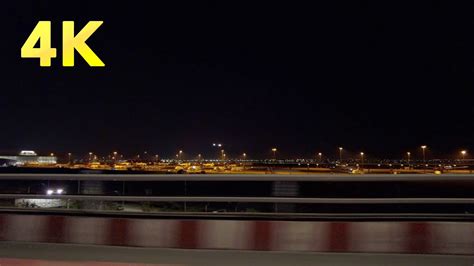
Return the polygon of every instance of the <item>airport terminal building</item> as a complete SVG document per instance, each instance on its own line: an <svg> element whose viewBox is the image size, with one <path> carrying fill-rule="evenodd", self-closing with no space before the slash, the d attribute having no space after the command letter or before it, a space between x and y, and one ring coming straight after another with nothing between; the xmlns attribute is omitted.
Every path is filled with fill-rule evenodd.
<svg viewBox="0 0 474 266"><path fill-rule="evenodd" d="M57 162L57 157L55 156L39 156L35 151L31 151L26 150L22 151L17 155L12 156L10 155L0 155L0 166L20 166L28 164L45 165L56 164Z"/></svg>

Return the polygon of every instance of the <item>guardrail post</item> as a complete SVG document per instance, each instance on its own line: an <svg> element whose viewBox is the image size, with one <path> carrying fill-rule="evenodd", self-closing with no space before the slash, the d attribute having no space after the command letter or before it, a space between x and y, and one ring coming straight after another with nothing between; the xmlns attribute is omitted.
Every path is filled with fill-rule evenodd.
<svg viewBox="0 0 474 266"><path fill-rule="evenodd" d="M122 181L122 196L125 196L125 181ZM121 210L125 210L125 203L126 202L122 201L122 207L123 209Z"/></svg>
<svg viewBox="0 0 474 266"><path fill-rule="evenodd" d="M184 180L184 193L186 197L187 195L187 182L188 181ZM184 202L184 212L188 211L187 210L187 205L185 200Z"/></svg>

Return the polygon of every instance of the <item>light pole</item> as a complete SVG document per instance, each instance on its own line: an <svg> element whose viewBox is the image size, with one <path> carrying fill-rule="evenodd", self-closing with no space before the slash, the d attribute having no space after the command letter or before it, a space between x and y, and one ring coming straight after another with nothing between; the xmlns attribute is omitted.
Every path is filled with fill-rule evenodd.
<svg viewBox="0 0 474 266"><path fill-rule="evenodd" d="M319 163L322 163L322 154L320 151L318 154L319 159Z"/></svg>
<svg viewBox="0 0 474 266"><path fill-rule="evenodd" d="M426 160L426 156L425 151L427 147L426 145L422 145L421 147L423 156L423 162L424 164Z"/></svg>
<svg viewBox="0 0 474 266"><path fill-rule="evenodd" d="M243 168L245 171L245 166L247 154L245 152L242 154L243 158L243 163L242 161Z"/></svg>
<svg viewBox="0 0 474 266"><path fill-rule="evenodd" d="M91 152L89 152L89 163L93 162L92 161L92 157L93 153Z"/></svg>
<svg viewBox="0 0 474 266"><path fill-rule="evenodd" d="M220 143L214 143L211 145L217 149L217 156L216 154L217 158L215 159L219 160L219 156L218 149L222 147L223 145ZM221 152L220 157L222 157L222 153Z"/></svg>
<svg viewBox="0 0 474 266"><path fill-rule="evenodd" d="M71 159L72 153L68 153L68 161L70 165L72 163Z"/></svg>
<svg viewBox="0 0 474 266"><path fill-rule="evenodd" d="M276 160L276 156L277 148L272 148L273 155L273 159Z"/></svg>
<svg viewBox="0 0 474 266"><path fill-rule="evenodd" d="M119 152L115 151L113 153L113 157L114 165L117 161L117 157L118 153Z"/></svg>
<svg viewBox="0 0 474 266"><path fill-rule="evenodd" d="M364 159L364 152L360 152L361 159L361 163L360 168L363 169Z"/></svg>
<svg viewBox="0 0 474 266"><path fill-rule="evenodd" d="M224 158L225 154L224 152L225 152L222 148L221 153L221 160L222 160L226 159Z"/></svg>
<svg viewBox="0 0 474 266"><path fill-rule="evenodd" d="M182 160L182 156L183 152L182 150L179 150L179 151L178 155L179 153L178 159L181 160Z"/></svg>
<svg viewBox="0 0 474 266"><path fill-rule="evenodd" d="M465 155L466 157L467 151L466 150L462 150L461 153L462 161L466 160L465 159Z"/></svg>
<svg viewBox="0 0 474 266"><path fill-rule="evenodd" d="M410 162L411 152L407 152L407 162L408 166L410 166Z"/></svg>
<svg viewBox="0 0 474 266"><path fill-rule="evenodd" d="M341 147L339 147L339 155L340 163L342 163L342 154L343 148Z"/></svg>

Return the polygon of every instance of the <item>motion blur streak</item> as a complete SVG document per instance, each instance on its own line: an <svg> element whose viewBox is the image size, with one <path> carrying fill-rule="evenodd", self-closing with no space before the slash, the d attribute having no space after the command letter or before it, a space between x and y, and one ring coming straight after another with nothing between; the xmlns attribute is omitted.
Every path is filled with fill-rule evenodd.
<svg viewBox="0 0 474 266"><path fill-rule="evenodd" d="M241 221L205 220L201 219L189 220L128 218L85 217L46 215L1 214L0 240L11 241L127 246L134 246L150 248L215 249L273 251L345 252L392 253L474 255L473 223L459 222L397 222L393 221L367 222L330 222L308 221ZM52 235L53 227L57 227L58 231Z"/></svg>

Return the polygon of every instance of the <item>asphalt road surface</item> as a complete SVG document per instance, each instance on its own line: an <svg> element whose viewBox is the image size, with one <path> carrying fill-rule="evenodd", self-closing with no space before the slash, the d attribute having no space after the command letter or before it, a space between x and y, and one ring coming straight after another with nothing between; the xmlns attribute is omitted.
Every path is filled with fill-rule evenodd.
<svg viewBox="0 0 474 266"><path fill-rule="evenodd" d="M350 254L328 253L297 253L275 252L231 251L198 250L162 249L80 245L58 244L22 243L14 242L0 242L0 265L4 266L11 265L31 265L34 261L36 265L90 265L94 262L120 262L126 264L103 264L99 263L95 265L193 265L207 266L216 265L222 266L245 265L279 266L284 265L292 266L299 265L308 265L317 266L321 265L340 266L389 266L393 265L414 266L422 266L426 265L441 266L453 265L460 266L474 266L474 256L415 255L383 254ZM36 263L39 261L44 263Z"/></svg>

